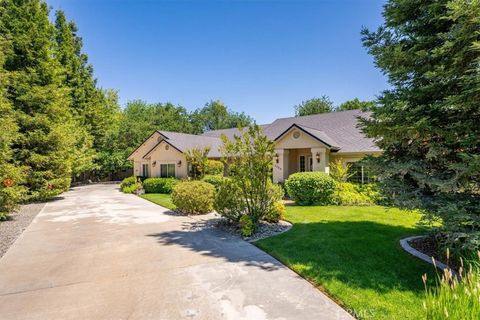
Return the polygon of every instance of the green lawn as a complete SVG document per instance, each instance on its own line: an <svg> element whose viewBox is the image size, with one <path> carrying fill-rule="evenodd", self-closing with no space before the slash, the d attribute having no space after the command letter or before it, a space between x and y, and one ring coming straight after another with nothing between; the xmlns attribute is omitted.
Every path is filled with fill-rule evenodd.
<svg viewBox="0 0 480 320"><path fill-rule="evenodd" d="M165 194L152 193L148 194L143 194L139 196L143 198L171 210L175 210L176 206L172 203L170 194Z"/></svg>
<svg viewBox="0 0 480 320"><path fill-rule="evenodd" d="M315 284L353 314L362 319L419 319L424 316L422 305L424 291L421 275L429 272L429 278L433 279L434 271L432 266L423 262L403 251L399 244L399 239L410 235L421 234L423 230L415 225L421 217L415 213L380 207L362 207L312 206L308 207L288 206L286 218L294 224L293 228L286 233L259 241L257 245Z"/></svg>

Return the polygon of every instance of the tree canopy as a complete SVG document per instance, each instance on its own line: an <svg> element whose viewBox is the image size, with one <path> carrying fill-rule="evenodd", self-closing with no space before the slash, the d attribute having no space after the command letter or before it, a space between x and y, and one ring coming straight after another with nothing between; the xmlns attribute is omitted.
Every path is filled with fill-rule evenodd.
<svg viewBox="0 0 480 320"><path fill-rule="evenodd" d="M383 155L372 160L379 174L382 188L386 195L390 195L394 204L409 208L421 209L429 219L440 218L443 223L442 244L462 252L480 248L480 170L480 21L480 1L454 0L417 1L411 0L391 0L384 6L385 23L375 31L363 30L363 43L375 60L376 65L388 76L391 87L380 96L379 105L373 107L373 118L364 121L366 134L374 139L384 151Z"/></svg>
<svg viewBox="0 0 480 320"><path fill-rule="evenodd" d="M346 101L338 106L335 111L341 111L354 110L358 109L366 111L370 110L375 106L375 102L371 101L362 101L357 98L354 98L354 99Z"/></svg>
<svg viewBox="0 0 480 320"><path fill-rule="evenodd" d="M294 106L295 112L295 116L303 116L315 114L333 112L335 109L333 103L328 96L324 95L319 98L314 98L303 101L298 105Z"/></svg>

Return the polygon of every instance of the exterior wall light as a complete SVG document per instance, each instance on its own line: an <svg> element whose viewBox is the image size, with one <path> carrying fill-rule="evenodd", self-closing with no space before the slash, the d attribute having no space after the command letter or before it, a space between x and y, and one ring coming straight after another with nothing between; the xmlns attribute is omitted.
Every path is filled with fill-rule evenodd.
<svg viewBox="0 0 480 320"><path fill-rule="evenodd" d="M318 151L315 156L316 158L317 163L320 163L320 155Z"/></svg>
<svg viewBox="0 0 480 320"><path fill-rule="evenodd" d="M152 166L155 167L157 162L155 161L153 161Z"/></svg>
<svg viewBox="0 0 480 320"><path fill-rule="evenodd" d="M275 153L274 158L276 163L278 164L279 162L279 157L278 153Z"/></svg>
<svg viewBox="0 0 480 320"><path fill-rule="evenodd" d="M177 163L177 166L180 167L181 167L182 163L182 162L180 159Z"/></svg>

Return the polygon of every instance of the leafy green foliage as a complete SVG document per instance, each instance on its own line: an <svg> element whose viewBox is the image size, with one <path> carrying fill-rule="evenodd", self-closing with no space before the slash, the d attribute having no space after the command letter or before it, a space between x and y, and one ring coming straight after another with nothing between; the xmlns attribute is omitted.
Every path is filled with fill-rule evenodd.
<svg viewBox="0 0 480 320"><path fill-rule="evenodd" d="M245 130L241 130L241 134L235 137L233 141L224 136L222 137L223 143L221 150L224 161L230 163L230 168L233 168L228 175L235 188L240 190L240 196L236 201L239 203L233 206L234 210L245 205L245 212L252 220L255 225L261 219L270 211L273 204L280 200L283 194L278 192L282 188L276 188L271 181L272 165L274 150L274 143L263 134L259 126L255 125Z"/></svg>
<svg viewBox="0 0 480 320"><path fill-rule="evenodd" d="M340 205L371 205L375 204L378 199L378 192L374 191L373 186L365 187L366 185L355 184L346 182L336 182L335 186L335 190L333 194L333 203Z"/></svg>
<svg viewBox="0 0 480 320"><path fill-rule="evenodd" d="M215 194L215 187L209 183L201 181L182 181L175 185L171 196L173 204L182 212L189 214L205 214L211 212L213 209L213 205Z"/></svg>
<svg viewBox="0 0 480 320"><path fill-rule="evenodd" d="M242 215L239 221L240 231L240 232L243 237L249 237L253 235L255 231L256 227L256 225L252 219L249 215Z"/></svg>
<svg viewBox="0 0 480 320"><path fill-rule="evenodd" d="M279 202L274 203L270 211L264 216L264 220L268 222L275 223L283 219L285 215L286 210L285 206L282 201L277 201Z"/></svg>
<svg viewBox="0 0 480 320"><path fill-rule="evenodd" d="M333 203L333 195L335 188L335 181L328 174L320 172L299 172L291 175L289 177L285 182L285 187L290 198L300 205L310 205L314 204L325 205Z"/></svg>
<svg viewBox="0 0 480 320"><path fill-rule="evenodd" d="M174 187L178 182L178 180L174 178L148 178L143 181L143 187L145 191L145 193L153 193L170 194L172 191Z"/></svg>
<svg viewBox="0 0 480 320"><path fill-rule="evenodd" d="M232 111L227 108L224 103L218 100L212 100L203 107L196 110L190 114L190 122L193 127L193 133L199 134L208 131L228 128L245 127L252 124L253 122L252 118L243 113L237 113Z"/></svg>
<svg viewBox="0 0 480 320"><path fill-rule="evenodd" d="M426 319L433 320L437 320L450 319L454 320L475 319L480 319L480 265L479 261L480 257L480 252L477 261L472 261L468 263L466 268L462 266L459 272L460 279L455 275L449 269L445 269L441 275L437 273L437 282L435 286L429 286L426 281L428 276L423 276L425 288L425 299L424 306Z"/></svg>
<svg viewBox="0 0 480 320"><path fill-rule="evenodd" d="M314 98L304 101L300 104L295 106L295 116L303 116L316 114L323 113L334 112L334 107L333 103L328 96L324 95L319 98Z"/></svg>
<svg viewBox="0 0 480 320"><path fill-rule="evenodd" d="M133 193L142 187L142 184L139 182L137 177L133 176L125 178L121 183L120 186L121 191L125 193Z"/></svg>
<svg viewBox="0 0 480 320"><path fill-rule="evenodd" d="M191 172L188 174L194 179L201 179L205 174L207 168L208 162L208 155L210 151L210 147L206 147L202 148L194 148L185 152L185 156L187 161L191 167Z"/></svg>
<svg viewBox="0 0 480 320"><path fill-rule="evenodd" d="M363 42L375 59L376 64L388 76L391 88L383 93L379 100L379 105L372 108L373 114L371 119L363 121L364 129L368 136L376 139L378 146L384 150L383 156L370 159L379 177L382 193L396 205L406 208L417 208L423 211L429 220L440 219L443 224L444 240L443 245L452 249L458 254L480 248L480 110L478 103L480 96L480 44L480 2L462 0L422 1L401 1L391 0L386 4L384 12L385 23L376 31L363 30Z"/></svg>
<svg viewBox="0 0 480 320"><path fill-rule="evenodd" d="M357 98L354 98L354 99L346 101L338 106L335 111L341 111L354 110L359 109L365 111L371 110L375 106L375 102L371 101L362 101Z"/></svg>
<svg viewBox="0 0 480 320"><path fill-rule="evenodd" d="M202 181L212 184L215 188L217 192L218 191L223 182L224 179L227 179L222 176L218 175L205 175L202 179Z"/></svg>
<svg viewBox="0 0 480 320"><path fill-rule="evenodd" d="M244 199L241 188L236 182L229 178L224 178L221 183L217 190L214 203L214 208L216 211L218 213L230 223L238 223L240 218L246 211L247 205Z"/></svg>
<svg viewBox="0 0 480 320"><path fill-rule="evenodd" d="M330 175L335 181L340 182L346 182L352 174L348 172L351 166L351 165L347 163L344 167L342 160L337 160L333 162L330 162L330 169L329 173Z"/></svg>
<svg viewBox="0 0 480 320"><path fill-rule="evenodd" d="M216 160L207 160L205 171L205 174L210 175L223 175L224 171L224 166L223 162Z"/></svg>

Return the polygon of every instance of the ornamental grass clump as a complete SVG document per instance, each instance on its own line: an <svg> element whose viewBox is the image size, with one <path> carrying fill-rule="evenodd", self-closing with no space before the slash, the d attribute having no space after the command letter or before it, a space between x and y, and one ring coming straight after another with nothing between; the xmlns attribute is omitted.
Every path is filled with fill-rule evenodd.
<svg viewBox="0 0 480 320"><path fill-rule="evenodd" d="M427 275L422 276L425 287L425 299L423 304L425 311L426 319L432 320L443 319L461 320L470 319L480 319L480 252L478 252L478 256L476 261L468 262L465 269L462 259L461 264L457 275L450 269L445 269L442 274L437 274L436 286L432 288L427 286Z"/></svg>

